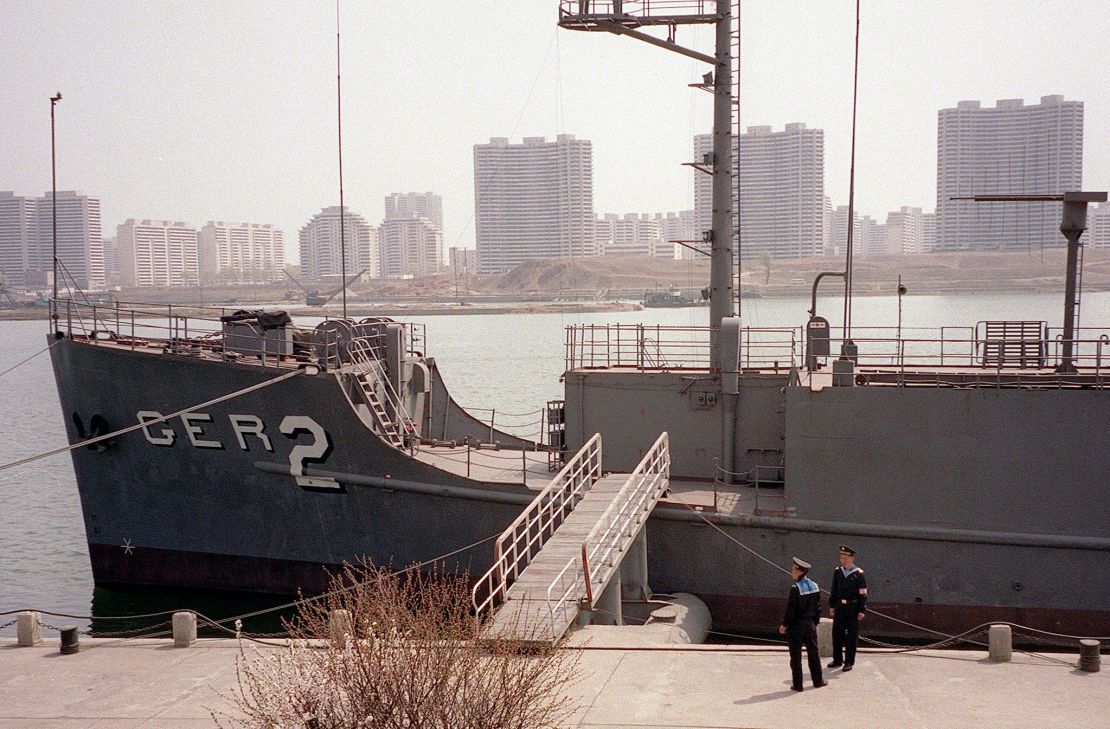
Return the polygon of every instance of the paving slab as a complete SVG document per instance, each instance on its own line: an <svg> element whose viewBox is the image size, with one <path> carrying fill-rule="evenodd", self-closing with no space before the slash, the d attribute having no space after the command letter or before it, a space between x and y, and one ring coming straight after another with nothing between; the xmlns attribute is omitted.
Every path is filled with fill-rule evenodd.
<svg viewBox="0 0 1110 729"><path fill-rule="evenodd" d="M579 675L570 692L579 707L565 726L583 729L790 728L801 726L846 726L866 728L957 729L980 726L1004 729L1110 726L1110 672L1082 673L1074 667L1076 656L1033 657L1017 653L1012 663L991 663L983 651L861 652L853 672L826 671L829 687L791 692L786 651L710 645L606 648L598 646L576 647ZM68 657L58 654L56 639L35 648L17 648L11 639L0 641L0 726L4 729L196 729L214 726L209 710L229 710L224 696L235 686L235 663L241 649L238 641L203 639L191 648L174 649L170 640L82 640L83 652Z"/></svg>

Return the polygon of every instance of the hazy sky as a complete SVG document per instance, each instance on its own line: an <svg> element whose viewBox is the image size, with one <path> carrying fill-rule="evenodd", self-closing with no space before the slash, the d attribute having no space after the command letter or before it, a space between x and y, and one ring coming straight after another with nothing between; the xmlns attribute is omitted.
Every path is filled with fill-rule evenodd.
<svg viewBox="0 0 1110 729"><path fill-rule="evenodd" d="M127 217L272 222L285 229L291 250L300 226L322 206L337 204L334 4L302 2L27 2L4 0L0 4L0 188L36 195L49 188L49 96L61 90L57 129L59 189L79 189L101 197L105 236ZM692 207L691 136L710 129L710 96L686 87L709 67L626 37L556 30L557 0L412 0L397 2L344 0L342 7L346 204L376 225L389 192L432 190L444 196L445 245L473 246L472 146L495 136L548 136L568 132L593 141L596 212L666 212ZM1085 102L1084 187L1110 189L1110 0L1006 0L902 2L863 0L856 205L878 219L902 204L935 208L936 111L964 99L1025 98L1056 94ZM743 126L802 122L825 130L826 189L835 204L847 203L853 15L852 0L743 0L742 109ZM709 27L679 30L679 42L709 50Z"/></svg>

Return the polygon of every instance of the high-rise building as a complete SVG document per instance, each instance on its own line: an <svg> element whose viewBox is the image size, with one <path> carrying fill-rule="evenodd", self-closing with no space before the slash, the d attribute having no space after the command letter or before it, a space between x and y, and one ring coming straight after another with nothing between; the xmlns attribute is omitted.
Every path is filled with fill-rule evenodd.
<svg viewBox="0 0 1110 729"><path fill-rule="evenodd" d="M58 286L63 289L74 283L79 287L87 289L103 288L105 282L99 198L82 194L76 191L57 191L57 218ZM53 270L53 215L54 205L52 193L47 192L35 201L33 222L34 234L29 250L30 254L29 271L36 272L38 280L45 281L45 273Z"/></svg>
<svg viewBox="0 0 1110 729"><path fill-rule="evenodd" d="M701 256L686 246L697 245L701 238L696 221L696 217L694 209L675 212L657 213L653 216L660 224L663 241L663 251L660 255L664 257L684 258L688 257ZM682 241L684 245L679 245L670 241Z"/></svg>
<svg viewBox="0 0 1110 729"><path fill-rule="evenodd" d="M1083 103L1055 95L1042 97L1039 104L1025 105L1022 99L999 100L994 107L982 108L979 101L960 101L955 108L941 109L938 114L937 205L937 250L995 249L1026 250L1066 244L1058 229L1062 205L1057 202L1000 202L982 203L951 199L955 197L983 194L1053 194L1082 188Z"/></svg>
<svg viewBox="0 0 1110 729"><path fill-rule="evenodd" d="M937 246L937 217L935 212L931 213L922 213L922 247L925 252L933 251Z"/></svg>
<svg viewBox="0 0 1110 729"><path fill-rule="evenodd" d="M829 222L829 254L834 255L842 255L847 251L848 228L848 205L834 207L830 215ZM857 210L853 212L854 224L852 232L852 243L853 255L860 255L864 249L860 214Z"/></svg>
<svg viewBox="0 0 1110 729"><path fill-rule="evenodd" d="M443 265L443 236L431 220L420 217L402 218L389 218L388 213L379 230L380 262L380 276L385 277L426 276L440 271Z"/></svg>
<svg viewBox="0 0 1110 729"><path fill-rule="evenodd" d="M103 240L103 248L105 279L109 285L118 285L120 272L119 248L118 237L114 236Z"/></svg>
<svg viewBox="0 0 1110 729"><path fill-rule="evenodd" d="M825 195L822 204L822 221L823 229L822 234L823 246L822 253L825 255L832 255L833 251L832 231L833 209L830 196Z"/></svg>
<svg viewBox="0 0 1110 729"><path fill-rule="evenodd" d="M700 169L694 169L694 201L696 229L694 239L706 242L693 244L697 249L708 254L712 248L707 239L712 227L712 175ZM694 161L707 170L712 168L713 134L699 134L694 136ZM699 252L688 249L682 255L687 258L703 257ZM733 178L733 193L735 198L737 179ZM736 153L736 140L733 138L733 153ZM734 234L733 247L735 252L736 239ZM734 210L734 216L738 212Z"/></svg>
<svg viewBox="0 0 1110 729"><path fill-rule="evenodd" d="M343 264L342 247L345 240L346 254L346 274L348 279L362 272L362 278L377 278L380 274L380 259L377 230L368 224L362 216L347 210L341 219L339 206L325 207L302 227L299 233L299 240L302 276L305 280L316 281L326 278L341 278ZM344 226L341 237L341 221Z"/></svg>
<svg viewBox="0 0 1110 729"><path fill-rule="evenodd" d="M472 248L466 248L451 246L448 253L447 265L456 272L464 271L471 272L477 272L478 263L476 250Z"/></svg>
<svg viewBox="0 0 1110 729"><path fill-rule="evenodd" d="M1110 247L1110 202L1089 205L1088 218L1088 228L1081 239L1082 243L1089 246L1104 248Z"/></svg>
<svg viewBox="0 0 1110 729"><path fill-rule="evenodd" d="M10 191L0 192L0 274L9 285L15 287L28 283L26 273L32 266L32 262L37 265L36 254L31 250L34 239L34 217L35 199L16 195Z"/></svg>
<svg viewBox="0 0 1110 729"><path fill-rule="evenodd" d="M385 198L385 219L402 219L421 218L430 222L434 228L442 234L443 230L442 197L432 192L418 193L410 192L408 193L393 193Z"/></svg>
<svg viewBox="0 0 1110 729"><path fill-rule="evenodd" d="M272 281L281 278L285 263L284 244L284 233L270 224L246 223L229 223L222 221L208 221L199 232L199 260L201 277L206 281Z"/></svg>
<svg viewBox="0 0 1110 729"><path fill-rule="evenodd" d="M879 223L867 214L861 216L858 230L861 241L861 249L865 255L880 255L887 252L887 226L883 223Z"/></svg>
<svg viewBox="0 0 1110 729"><path fill-rule="evenodd" d="M924 252L923 228L923 214L921 208L903 206L899 210L888 213L886 220L886 228L885 253L892 254L903 254Z"/></svg>
<svg viewBox="0 0 1110 729"><path fill-rule="evenodd" d="M605 214L595 219L595 232L598 250L602 255L629 254L670 258L674 258L674 244L667 242L664 236L662 214L651 215L647 214L628 213L623 215Z"/></svg>
<svg viewBox="0 0 1110 729"><path fill-rule="evenodd" d="M739 179L734 179L734 185L739 185L739 222L741 255L746 259L757 258L766 250L775 258L804 258L822 254L825 248L824 163L823 129L808 129L804 123L790 123L780 132L773 132L771 126L752 126L733 143L738 146ZM712 221L712 177L699 172L695 178L695 207L698 224L702 230L710 230ZM695 158L702 162L712 150L712 134L695 136Z"/></svg>
<svg viewBox="0 0 1110 729"><path fill-rule="evenodd" d="M196 228L184 222L146 219L142 220L130 219L117 227L120 267L120 285L124 287L164 287L193 286L199 284L198 241Z"/></svg>
<svg viewBox="0 0 1110 729"><path fill-rule="evenodd" d="M596 251L594 228L592 149L590 141L575 139L574 135L562 134L550 143L544 137L526 137L521 144L510 144L508 138L492 138L488 144L474 145L474 172L476 240L480 273L507 272L524 261L546 258L595 255Z"/></svg>

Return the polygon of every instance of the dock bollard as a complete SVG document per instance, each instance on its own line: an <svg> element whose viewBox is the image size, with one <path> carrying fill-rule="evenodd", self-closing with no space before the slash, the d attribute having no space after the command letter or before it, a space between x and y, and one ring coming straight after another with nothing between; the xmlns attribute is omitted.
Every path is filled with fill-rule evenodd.
<svg viewBox="0 0 1110 729"><path fill-rule="evenodd" d="M74 654L78 653L80 649L78 628L75 626L68 626L60 629L60 653L65 654Z"/></svg>
<svg viewBox="0 0 1110 729"><path fill-rule="evenodd" d="M988 632L988 655L991 660L1002 662L1009 662L1012 658L1012 631L1010 625L991 625Z"/></svg>
<svg viewBox="0 0 1110 729"><path fill-rule="evenodd" d="M817 633L819 653L820 657L831 657L833 654L833 636L832 631L833 627L832 620L822 618L818 624L817 629Z"/></svg>
<svg viewBox="0 0 1110 729"><path fill-rule="evenodd" d="M193 612L183 611L181 612L175 612L172 617L172 629L174 641L174 646L180 648L186 648L191 646L197 641L197 631L196 616Z"/></svg>
<svg viewBox="0 0 1110 729"><path fill-rule="evenodd" d="M1100 641L1092 639L1082 639L1080 642L1080 656L1078 666L1079 670L1086 672L1100 672Z"/></svg>
<svg viewBox="0 0 1110 729"><path fill-rule="evenodd" d="M334 610L330 612L329 621L329 637L333 640L340 641L352 633L352 627L350 613L346 610Z"/></svg>
<svg viewBox="0 0 1110 729"><path fill-rule="evenodd" d="M25 611L17 614L17 645L21 647L31 647L42 643L42 627L40 621L39 613L32 611Z"/></svg>

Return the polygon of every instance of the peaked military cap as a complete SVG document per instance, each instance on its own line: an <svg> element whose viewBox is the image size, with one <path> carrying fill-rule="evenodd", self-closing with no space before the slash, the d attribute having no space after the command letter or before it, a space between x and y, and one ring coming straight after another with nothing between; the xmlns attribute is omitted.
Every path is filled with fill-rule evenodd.
<svg viewBox="0 0 1110 729"><path fill-rule="evenodd" d="M812 568L811 564L797 557L793 557L792 560L794 566L802 570L808 571Z"/></svg>
<svg viewBox="0 0 1110 729"><path fill-rule="evenodd" d="M845 545L840 545L839 550L840 554L850 556L855 556L856 553L855 550Z"/></svg>

